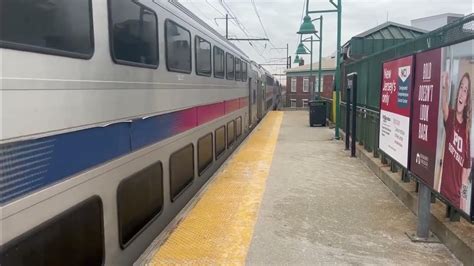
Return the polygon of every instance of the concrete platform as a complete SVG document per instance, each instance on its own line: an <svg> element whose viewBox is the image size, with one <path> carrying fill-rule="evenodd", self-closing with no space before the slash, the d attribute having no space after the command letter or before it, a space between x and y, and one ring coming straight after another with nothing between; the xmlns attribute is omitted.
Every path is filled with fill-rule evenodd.
<svg viewBox="0 0 474 266"><path fill-rule="evenodd" d="M343 142L332 140L333 131L328 128L309 128L307 111L286 112L271 112L211 180L203 190L154 242L149 251L137 265L243 265L304 265L337 264L406 265L461 265L460 261L442 244L412 243L404 232L415 230L417 218L362 161L356 158L350 158L348 152L344 151Z"/></svg>
<svg viewBox="0 0 474 266"><path fill-rule="evenodd" d="M431 222L430 227L432 231L464 265L474 265L474 225L463 219L457 222L452 222L445 216L446 212L446 205L438 200L431 205ZM368 152L360 145L356 145L357 150L356 154L377 176L413 213L417 214L417 203L416 182L403 182L401 179L401 172L395 173L390 171L390 165L386 165L382 164L380 158L374 158L372 153Z"/></svg>
<svg viewBox="0 0 474 266"><path fill-rule="evenodd" d="M381 180L358 159L350 158L347 152L343 151L343 142L331 140L334 131L324 128L309 128L308 123L308 113L303 111L285 112L266 188L246 262L250 265L281 265L336 264L417 265L454 265L461 264L443 244L416 244L411 242L404 232L414 230L416 226L416 217L386 186Z"/></svg>

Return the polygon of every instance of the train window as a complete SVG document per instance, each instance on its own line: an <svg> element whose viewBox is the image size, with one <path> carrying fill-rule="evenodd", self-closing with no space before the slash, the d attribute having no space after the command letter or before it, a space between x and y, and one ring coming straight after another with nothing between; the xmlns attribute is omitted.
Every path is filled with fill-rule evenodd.
<svg viewBox="0 0 474 266"><path fill-rule="evenodd" d="M225 71L224 70L224 51L221 49L215 46L214 47L214 76L217 78L224 78Z"/></svg>
<svg viewBox="0 0 474 266"><path fill-rule="evenodd" d="M154 68L158 67L158 37L157 16L152 10L131 0L109 0L109 19L111 42L111 50L113 59L116 63L130 65Z"/></svg>
<svg viewBox="0 0 474 266"><path fill-rule="evenodd" d="M190 144L177 151L170 156L170 190L171 196L172 202L190 185L194 178L194 148L193 144Z"/></svg>
<svg viewBox="0 0 474 266"><path fill-rule="evenodd" d="M198 140L198 168L199 174L200 176L213 161L213 142L212 133L209 133Z"/></svg>
<svg viewBox="0 0 474 266"><path fill-rule="evenodd" d="M227 146L231 146L234 142L235 138L235 132L234 121L231 121L227 123Z"/></svg>
<svg viewBox="0 0 474 266"><path fill-rule="evenodd" d="M197 36L195 38L195 43L196 65L196 74L206 76L211 76L211 44L207 41Z"/></svg>
<svg viewBox="0 0 474 266"><path fill-rule="evenodd" d="M215 130L215 150L216 156L215 154L216 159L218 159L226 149L225 134L225 126L223 126Z"/></svg>
<svg viewBox="0 0 474 266"><path fill-rule="evenodd" d="M170 20L166 20L165 25L166 47L166 51L167 67L169 71L185 73L191 73L191 35L189 31L183 27L174 22Z"/></svg>
<svg viewBox="0 0 474 266"><path fill-rule="evenodd" d="M2 246L0 260L4 266L15 265L102 265L104 260L104 252L103 208L101 200L98 196L94 196L82 202L24 234Z"/></svg>
<svg viewBox="0 0 474 266"><path fill-rule="evenodd" d="M117 191L117 201L119 232L119 240L122 248L126 247L136 235L148 225L151 220L159 214L163 206L163 182L162 163L158 162L153 164L125 179L119 185Z"/></svg>
<svg viewBox="0 0 474 266"><path fill-rule="evenodd" d="M235 80L241 80L241 60L239 58L235 58Z"/></svg>
<svg viewBox="0 0 474 266"><path fill-rule="evenodd" d="M246 62L242 62L242 81L246 82L248 78L248 70L247 72L248 64Z"/></svg>
<svg viewBox="0 0 474 266"><path fill-rule="evenodd" d="M92 7L91 0L86 1L68 0L57 1L11 0L0 0L0 47L43 53L60 55L79 58L88 58L92 57L94 47L93 30Z"/></svg>
<svg viewBox="0 0 474 266"><path fill-rule="evenodd" d="M242 117L238 117L235 121L236 127L236 137L240 137L242 133Z"/></svg>
<svg viewBox="0 0 474 266"><path fill-rule="evenodd" d="M234 56L232 54L226 53L226 65L227 75L227 79L232 80L234 79Z"/></svg>

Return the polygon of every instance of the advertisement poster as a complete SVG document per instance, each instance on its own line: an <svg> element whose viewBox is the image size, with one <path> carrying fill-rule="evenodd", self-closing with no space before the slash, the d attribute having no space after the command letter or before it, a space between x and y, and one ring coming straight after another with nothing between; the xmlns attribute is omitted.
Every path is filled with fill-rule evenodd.
<svg viewBox="0 0 474 266"><path fill-rule="evenodd" d="M413 70L413 56L401 58L383 63L383 77L381 95L379 146L381 150L402 165L408 167L410 120L410 112L412 92Z"/></svg>
<svg viewBox="0 0 474 266"><path fill-rule="evenodd" d="M441 49L437 49L426 52L417 54L416 57L415 82L413 96L412 126L411 137L411 157L410 170L425 182L427 186L434 189L434 180L437 157L438 125L438 117L440 89L441 59Z"/></svg>
<svg viewBox="0 0 474 266"><path fill-rule="evenodd" d="M417 62L414 93L412 124L412 132L411 171L423 180L434 190L440 193L451 205L472 217L473 175L471 171L474 159L473 145L473 130L472 107L474 102L472 96L472 79L474 75L474 57L473 52L474 40L465 42L418 54L416 58Z"/></svg>

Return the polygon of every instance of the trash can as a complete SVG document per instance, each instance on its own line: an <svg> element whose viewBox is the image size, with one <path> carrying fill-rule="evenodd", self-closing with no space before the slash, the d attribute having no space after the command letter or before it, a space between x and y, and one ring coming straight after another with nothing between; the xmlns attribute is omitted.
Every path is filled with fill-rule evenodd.
<svg viewBox="0 0 474 266"><path fill-rule="evenodd" d="M326 106L326 102L322 100L311 100L313 101L309 101L309 123L311 127L315 126L316 125L322 126L326 126L326 113L327 111Z"/></svg>

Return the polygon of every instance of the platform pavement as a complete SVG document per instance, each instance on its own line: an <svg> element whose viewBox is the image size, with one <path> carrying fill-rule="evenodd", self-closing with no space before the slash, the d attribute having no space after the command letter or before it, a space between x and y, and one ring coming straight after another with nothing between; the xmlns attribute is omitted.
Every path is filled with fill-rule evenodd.
<svg viewBox="0 0 474 266"><path fill-rule="evenodd" d="M359 159L350 158L348 152L344 151L343 141L332 141L333 131L326 128L309 128L308 123L308 113L304 111L285 112L258 218L246 261L248 265L297 265L333 264L418 265L456 265L460 263L443 244L426 244L412 243L404 233L416 228L416 217Z"/></svg>
<svg viewBox="0 0 474 266"><path fill-rule="evenodd" d="M156 246L146 259L136 264L166 265L170 264L177 265L187 264L198 265L285 265L356 264L387 265L457 265L461 264L443 244L414 244L406 237L405 232L416 229L416 216L358 159L350 158L343 148L343 142L332 140L333 131L326 128L309 128L307 111L273 112L269 114L215 176L177 221L155 241Z"/></svg>

